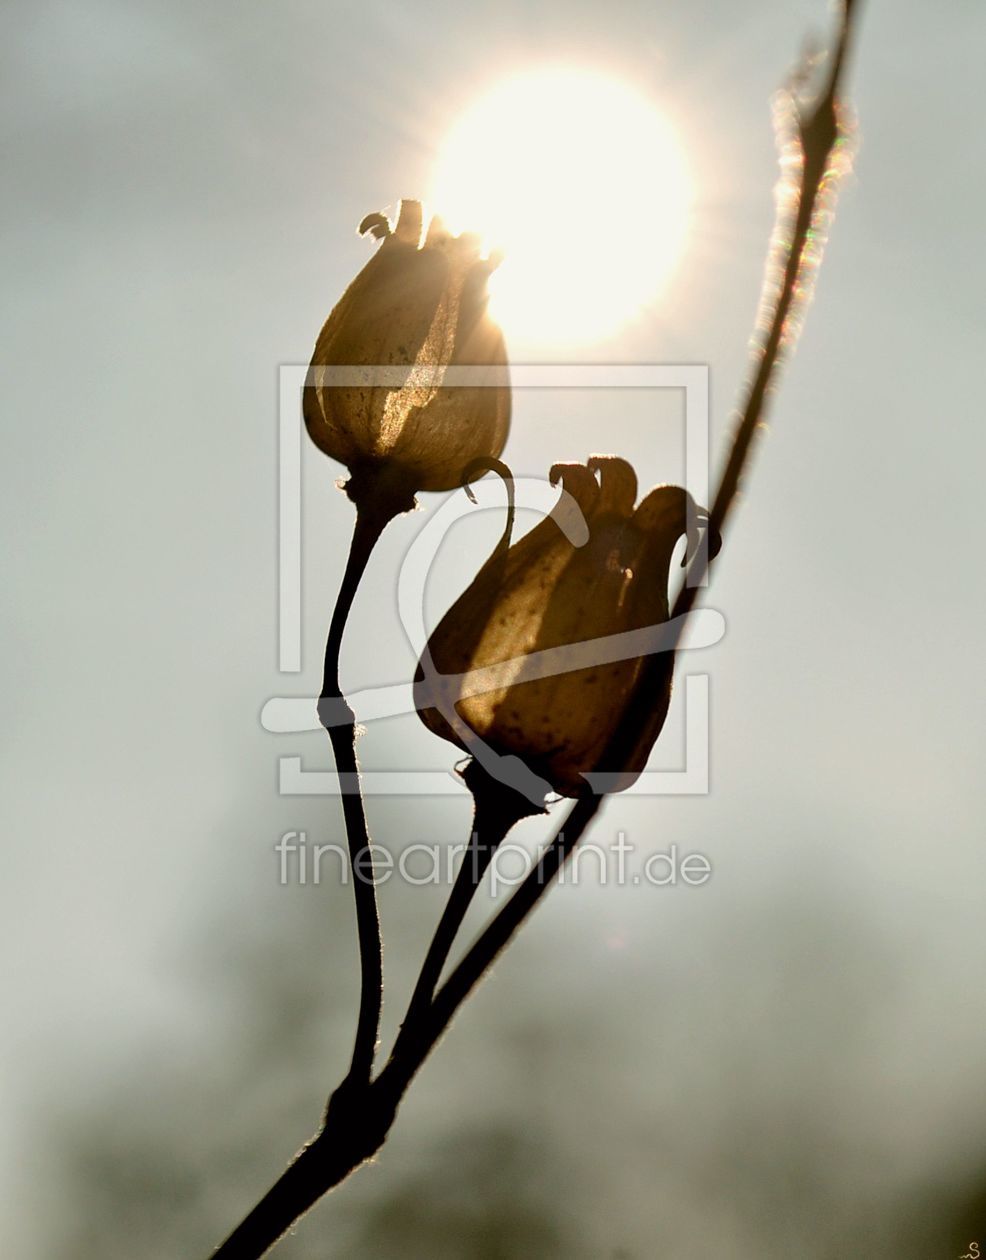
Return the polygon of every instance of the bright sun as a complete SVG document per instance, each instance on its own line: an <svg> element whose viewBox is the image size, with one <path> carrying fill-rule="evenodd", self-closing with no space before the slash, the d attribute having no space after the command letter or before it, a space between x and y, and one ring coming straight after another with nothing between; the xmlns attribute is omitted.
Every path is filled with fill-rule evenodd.
<svg viewBox="0 0 986 1260"><path fill-rule="evenodd" d="M491 306L510 338L531 342L588 341L613 333L661 289L682 247L690 200L689 179L677 141L667 121L651 102L616 80L585 70L554 68L525 73L502 82L461 117L440 153L431 203L454 230L479 231L489 248L503 251L505 259L491 281Z"/></svg>

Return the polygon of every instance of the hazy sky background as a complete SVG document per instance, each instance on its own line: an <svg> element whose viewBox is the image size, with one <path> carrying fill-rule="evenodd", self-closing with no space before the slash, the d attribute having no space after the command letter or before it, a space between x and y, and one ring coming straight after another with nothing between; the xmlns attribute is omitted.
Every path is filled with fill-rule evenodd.
<svg viewBox="0 0 986 1260"><path fill-rule="evenodd" d="M79 1231L64 1255L110 1257L106 1201L73 1197L72 1144L105 1122L124 1155L137 1136L199 1187L224 1178L224 1197L179 1230L166 1190L153 1228L137 1214L119 1254L178 1254L169 1232L200 1254L246 1209L305 1135L346 1059L355 991L347 890L278 888L274 843L287 830L338 838L335 803L277 796L277 757L329 764L320 739L266 735L258 715L269 696L311 690L352 515L326 459L305 450L305 674L279 678L276 654L277 367L307 361L321 321L372 249L353 232L365 212L428 193L437 149L455 114L511 70L564 60L627 78L669 113L689 158L699 204L686 251L661 301L610 340L585 347L510 344L515 361L709 363L718 453L745 365L777 175L768 99L827 12L820 1L654 4L97 3L7 3L2 10L4 573L4 1082L5 1249L25 1260L53 1254L53 1231ZM555 1209L589 1256L836 1254L876 1254L922 1207L986 1185L983 779L982 403L984 149L979 121L986 9L971 0L936 5L866 3L850 79L863 134L804 335L708 598L729 626L723 643L693 659L712 679L712 793L702 798L610 801L598 836L708 853L714 876L702 890L569 888L550 899L424 1072L381 1160L306 1225L292 1255L349 1255L337 1238L442 1150L463 1150L455 1174L489 1186L467 1159L502 1128L522 1149L491 1166ZM643 485L672 477L678 399L518 395L507 457L519 474L611 449L635 461ZM424 515L391 526L353 616L343 666L347 686L397 681L414 665L393 614L393 575ZM436 892L386 887L390 1031L439 906ZM462 801L370 801L371 826L389 844L464 838L469 814ZM456 756L410 717L371 728L360 748L367 766L450 766ZM277 1049L243 1049L259 1000L284 1003ZM436 573L437 612L468 576L461 555ZM409 1203L434 1200L438 1175L411 1184ZM604 232L647 231L645 210ZM659 764L675 764L679 710ZM471 535L485 548L497 527L489 519Z"/></svg>

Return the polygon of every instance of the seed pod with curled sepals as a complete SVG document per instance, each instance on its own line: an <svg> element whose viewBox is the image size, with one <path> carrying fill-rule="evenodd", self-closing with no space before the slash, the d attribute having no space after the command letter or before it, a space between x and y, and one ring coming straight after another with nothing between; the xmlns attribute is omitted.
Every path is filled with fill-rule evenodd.
<svg viewBox="0 0 986 1260"><path fill-rule="evenodd" d="M618 635L656 628L668 621L670 569L674 549L683 535L697 546L696 522L707 518L682 487L657 486L635 507L637 480L631 465L619 458L595 457L585 465L556 465L551 471L552 483L561 482L565 492L552 514L511 547L498 549L432 633L416 679L416 704L423 721L433 731L479 757L481 746L502 757L515 757L561 795L575 797L587 791L586 775L601 771L619 773L618 791L630 786L640 774L665 721L671 694L673 654L666 651L647 672L647 703L634 705L639 730L622 732L626 756L621 766L602 765L606 750L637 697L646 657L627 651L621 660Z"/></svg>
<svg viewBox="0 0 986 1260"><path fill-rule="evenodd" d="M509 427L510 399L506 352L502 333L487 311L487 280L497 262L481 258L477 237L450 235L435 217L422 243L422 207L417 201L402 201L394 228L382 215L369 215L361 227L383 240L376 253L346 290L319 334L304 391L303 414L310 437L327 455L348 466L354 478L349 491L380 478L413 500L415 491L453 489L461 483L463 469L479 456L495 457L502 451ZM333 369L348 369L343 382L333 385ZM470 368L466 374L448 370Z"/></svg>

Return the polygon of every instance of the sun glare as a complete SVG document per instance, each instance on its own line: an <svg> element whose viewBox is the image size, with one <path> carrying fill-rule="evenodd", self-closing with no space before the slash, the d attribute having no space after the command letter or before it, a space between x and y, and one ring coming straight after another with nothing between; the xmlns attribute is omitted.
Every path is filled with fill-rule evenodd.
<svg viewBox="0 0 986 1260"><path fill-rule="evenodd" d="M618 81L586 70L560 68L524 73L503 82L461 116L441 150L430 203L454 230L479 231L489 249L502 251L505 259L491 281L491 306L511 340L540 343L594 340L614 333L661 291L682 248L691 193L684 161L671 126L653 103Z"/></svg>

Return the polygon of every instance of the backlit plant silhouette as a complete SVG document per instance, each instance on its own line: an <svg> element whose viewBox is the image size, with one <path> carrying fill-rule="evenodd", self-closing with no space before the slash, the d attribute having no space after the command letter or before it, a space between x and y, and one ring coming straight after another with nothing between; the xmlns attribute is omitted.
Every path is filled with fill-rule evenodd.
<svg viewBox="0 0 986 1260"><path fill-rule="evenodd" d="M381 214L369 215L360 227L382 242L335 307L318 338L303 397L305 425L318 448L350 469L345 489L357 512L352 545L327 638L319 717L330 738L343 788L342 803L354 878L362 991L350 1070L331 1095L320 1128L266 1195L214 1254L224 1260L257 1260L313 1204L381 1148L410 1082L472 990L542 897L611 792L626 789L642 771L668 713L675 651L709 565L719 550L778 368L794 342L820 263L839 178L849 166L849 135L839 90L855 14L853 0L844 0L838 32L827 60L805 66L780 97L777 114L783 173L751 371L730 450L711 506L702 508L679 486L658 486L640 497L632 466L616 456L593 456L583 465L555 465L550 480L562 488L556 509L521 540L512 543L512 497L504 537L430 637L415 680L416 705L425 724L470 757L461 774L476 803L470 842L419 974L399 1033L383 1068L375 1070L383 987L381 942L367 826L359 784L355 716L340 691L337 664L346 621L370 553L387 523L413 507L418 492L452 490L494 470L511 490L510 470L499 461L509 429L510 396L503 336L486 309L486 282L496 260L481 259L475 238L450 236L437 218L425 230L420 203L405 200L393 225ZM574 802L531 871L442 982L458 928L497 846L519 819L544 811L551 792ZM672 606L669 593L672 552L685 536L687 578ZM594 649L622 634L639 646L616 658ZM659 632L646 651L634 634ZM333 378L333 368L347 368L345 383Z"/></svg>

